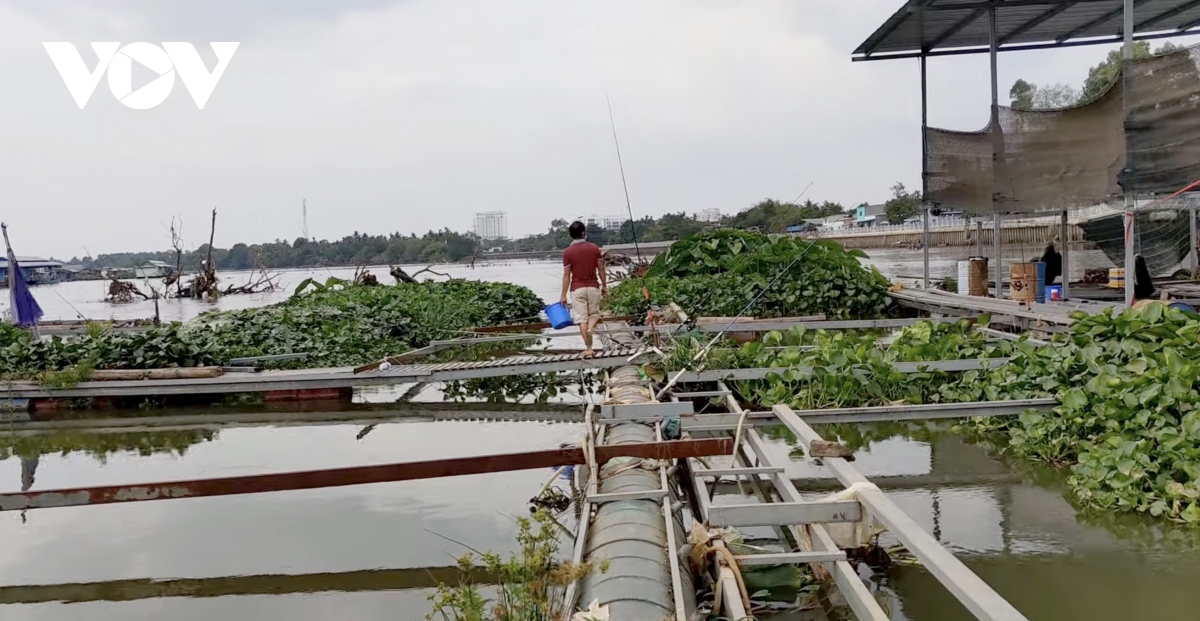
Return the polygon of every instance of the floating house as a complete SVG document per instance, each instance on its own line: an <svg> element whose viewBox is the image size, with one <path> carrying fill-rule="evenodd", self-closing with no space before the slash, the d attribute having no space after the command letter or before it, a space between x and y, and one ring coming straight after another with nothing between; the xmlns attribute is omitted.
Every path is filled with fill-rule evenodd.
<svg viewBox="0 0 1200 621"><path fill-rule="evenodd" d="M61 281L64 275L62 270L63 264L60 262L39 257L25 256L16 257L22 273L27 284L43 284ZM0 278L7 286L8 276L8 259L0 255Z"/></svg>
<svg viewBox="0 0 1200 621"><path fill-rule="evenodd" d="M134 268L134 278L163 278L169 276L174 270L173 266L161 261L153 260L149 260Z"/></svg>

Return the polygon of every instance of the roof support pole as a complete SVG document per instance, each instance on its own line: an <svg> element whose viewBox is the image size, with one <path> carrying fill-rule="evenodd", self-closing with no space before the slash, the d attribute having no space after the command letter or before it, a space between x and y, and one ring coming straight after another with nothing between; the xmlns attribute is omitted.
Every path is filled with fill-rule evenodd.
<svg viewBox="0 0 1200 621"><path fill-rule="evenodd" d="M1193 203L1189 206L1190 222L1190 236L1189 271L1194 275L1200 268L1200 239L1198 239L1197 222L1197 206Z"/></svg>
<svg viewBox="0 0 1200 621"><path fill-rule="evenodd" d="M1125 251L1124 269L1125 291L1125 302L1127 307L1133 307L1136 277L1134 252L1135 248L1135 216L1134 212L1136 196L1132 187L1132 175L1133 171L1132 150L1129 145L1127 133L1126 138L1126 181L1123 188L1125 211L1124 215ZM1124 0L1124 7L1123 11L1124 23L1123 33L1124 37L1122 74L1123 78L1123 108L1127 120L1130 110L1129 104L1131 99L1134 19L1134 0Z"/></svg>
<svg viewBox="0 0 1200 621"><path fill-rule="evenodd" d="M923 208L923 236L922 240L924 289L929 289L931 284L930 265L930 217L928 197L929 189L928 148L928 107L927 84L927 60L923 55L919 58L921 89L921 129L922 161L921 176L921 197ZM922 50L924 49L925 24L924 15L925 11L923 5L918 5L918 24Z"/></svg>
<svg viewBox="0 0 1200 621"><path fill-rule="evenodd" d="M995 5L988 9L991 102L990 125L993 137L992 170L992 203L994 215L994 267L995 295L998 299L1003 297L1002 242L1002 225L997 178L1003 150L1003 135L1000 129L999 109L998 62L998 37Z"/></svg>
<svg viewBox="0 0 1200 621"><path fill-rule="evenodd" d="M1062 248L1061 252L1062 262L1062 299L1069 299L1069 290L1071 273L1070 270L1070 255L1071 231L1069 221L1069 212L1065 209L1061 215L1060 241Z"/></svg>

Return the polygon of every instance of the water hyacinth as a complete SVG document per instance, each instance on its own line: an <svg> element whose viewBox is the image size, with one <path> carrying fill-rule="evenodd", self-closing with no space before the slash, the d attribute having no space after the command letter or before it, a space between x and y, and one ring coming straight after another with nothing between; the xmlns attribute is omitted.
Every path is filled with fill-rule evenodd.
<svg viewBox="0 0 1200 621"><path fill-rule="evenodd" d="M536 320L543 304L540 298L526 287L503 283L454 280L389 286L330 286L300 293L286 301L266 307L207 313L189 322L166 324L141 331L125 332L91 329L81 336L32 341L29 333L9 326L0 327L0 374L10 378L31 377L81 366L98 369L140 369L221 365L236 357L308 352L307 359L285 363L290 366L316 367L357 365L427 345L432 340L459 337L469 327Z"/></svg>

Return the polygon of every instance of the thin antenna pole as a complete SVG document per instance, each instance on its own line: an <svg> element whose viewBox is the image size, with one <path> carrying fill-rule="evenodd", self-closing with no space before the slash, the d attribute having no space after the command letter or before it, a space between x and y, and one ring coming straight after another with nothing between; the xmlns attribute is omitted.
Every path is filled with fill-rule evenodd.
<svg viewBox="0 0 1200 621"><path fill-rule="evenodd" d="M306 199L302 199L302 234L305 240L308 241L310 240L307 218L307 214Z"/></svg>
<svg viewBox="0 0 1200 621"><path fill-rule="evenodd" d="M640 252L640 247L637 240L636 225L632 211L623 165L615 123L612 111L610 99L606 95L606 101L610 118L610 123L612 127L616 150L627 207L635 249L638 258L638 262L642 263L642 256Z"/></svg>

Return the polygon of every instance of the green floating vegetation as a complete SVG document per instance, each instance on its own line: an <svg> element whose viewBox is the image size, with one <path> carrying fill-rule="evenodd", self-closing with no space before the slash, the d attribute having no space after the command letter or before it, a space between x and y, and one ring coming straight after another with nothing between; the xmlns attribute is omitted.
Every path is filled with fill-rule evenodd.
<svg viewBox="0 0 1200 621"><path fill-rule="evenodd" d="M782 403L798 409L812 409L932 403L947 400L941 389L956 380L953 374L930 370L914 373L901 373L894 363L1001 357L1009 356L1014 346L1011 342L988 343L985 336L972 330L970 320L956 322L920 322L898 332L888 345L886 335L843 331L806 330L797 326L786 332L769 332L759 341L747 344L736 350L722 350L708 360L709 368L779 368L778 373L771 374L765 380L732 382L731 386L744 403L764 409ZM683 364L695 355L686 352L670 354L668 365ZM683 349L698 348L700 343L693 341ZM799 372L798 367L808 368L809 372Z"/></svg>
<svg viewBox="0 0 1200 621"><path fill-rule="evenodd" d="M673 244L663 255L658 255L643 279L627 279L612 289L606 303L615 313L644 315L651 305L663 305L674 302L694 316L736 316L784 270L788 269L754 306L751 315L760 318L822 314L838 319L873 318L881 316L890 306L892 300L887 296L888 280L874 268L866 269L855 257L866 256L860 251L847 251L831 240L807 241L790 237L773 237L745 231L723 230L690 236ZM646 300L642 291L644 285L651 298Z"/></svg>
<svg viewBox="0 0 1200 621"><path fill-rule="evenodd" d="M1078 314L1068 333L1046 348L1019 343L1010 363L990 372L966 372L960 385L943 387L943 395L958 400L994 400L1052 396L1061 404L1048 413L1028 412L1018 417L973 420L971 428L978 432L1005 433L1009 438L1003 449L1014 454L1069 466L1068 487L1081 504L1094 509L1135 511L1195 525L1200 524L1200 396L1196 389L1200 371L1200 316L1154 303L1145 308L1114 313L1111 308L1095 315Z"/></svg>
<svg viewBox="0 0 1200 621"><path fill-rule="evenodd" d="M966 322L938 323L922 322L900 331L889 345L876 335L794 331L767 334L762 341L717 353L720 367L778 367L780 372L760 381L734 382L732 386L742 400L757 407L785 404L801 409L1054 398L1059 404L1049 412L1030 411L1018 416L973 419L957 428L987 440L1002 452L1068 469L1067 488L1080 506L1101 512L1135 512L1200 526L1200 325L1200 315L1153 303L1145 308L1095 314L1075 313L1069 331L1047 346L1036 346L1024 340L989 343ZM895 363L1006 357L1010 362L988 371L899 373ZM849 428L839 426L836 434L859 445L880 436L856 438ZM669 360L686 360L686 353L672 355ZM801 374L794 367L811 367L811 373Z"/></svg>
<svg viewBox="0 0 1200 621"><path fill-rule="evenodd" d="M0 375L9 379L43 378L52 384L65 386L87 377L92 369L139 369L225 365L231 358L309 352L309 357L277 366L308 367L357 365L427 345L432 340L459 337L468 327L509 323L536 318L544 303L528 288L505 283L453 280L385 286L342 286L333 284L296 295L284 302L260 308L207 313L191 321L157 326L141 332L118 332L90 329L82 336L32 341L29 332L6 326L0 327Z"/></svg>

